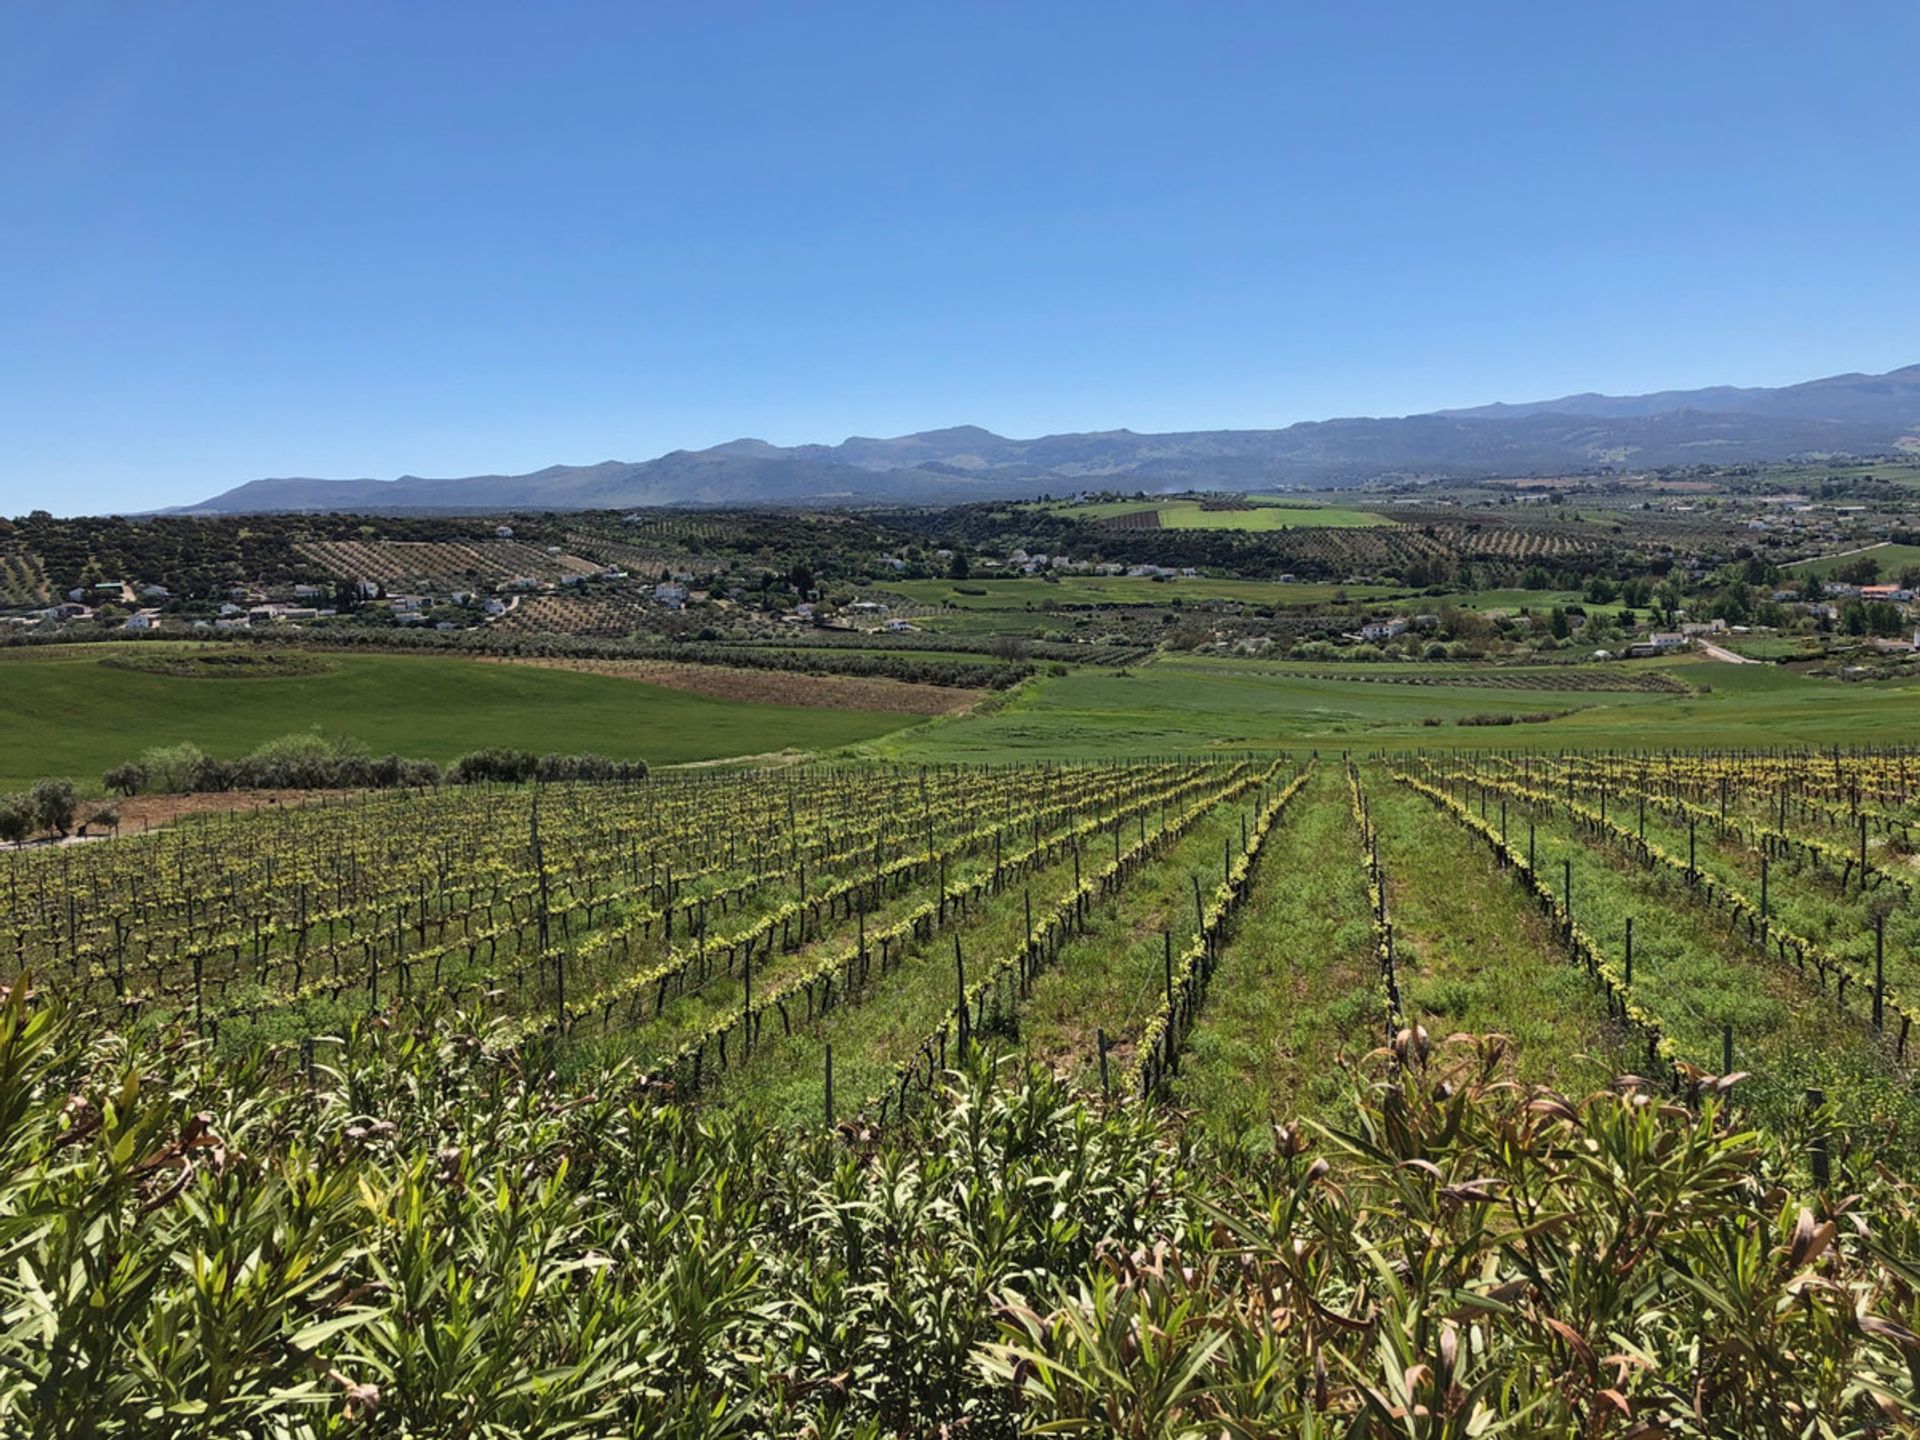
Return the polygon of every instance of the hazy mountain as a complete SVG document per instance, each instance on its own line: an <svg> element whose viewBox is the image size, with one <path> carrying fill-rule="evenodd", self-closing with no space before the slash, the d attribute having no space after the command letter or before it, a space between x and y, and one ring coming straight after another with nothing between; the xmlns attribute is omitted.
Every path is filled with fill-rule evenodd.
<svg viewBox="0 0 1920 1440"><path fill-rule="evenodd" d="M1501 419L1546 413L1603 418L1632 418L1688 410L1809 420L1879 422L1912 425L1920 413L1920 364L1878 375L1850 373L1777 388L1714 387L1684 391L1667 391L1635 396L1608 396L1590 393L1516 405L1500 403L1438 413L1457 417Z"/></svg>
<svg viewBox="0 0 1920 1440"><path fill-rule="evenodd" d="M420 509L560 509L697 504L959 503L1110 484L1236 488L1329 486L1399 475L1454 477L1539 474L1601 467L1756 462L1806 455L1887 453L1920 436L1920 364L1877 376L1850 374L1779 388L1720 387L1623 397L1589 394L1396 418L1359 418L1304 422L1280 429L1142 434L1124 430L1011 439L971 425L890 438L852 437L836 445L782 447L749 437L698 451L675 451L652 460L552 467L530 474L435 479L407 476L391 481L286 478L255 480L184 510L191 512Z"/></svg>

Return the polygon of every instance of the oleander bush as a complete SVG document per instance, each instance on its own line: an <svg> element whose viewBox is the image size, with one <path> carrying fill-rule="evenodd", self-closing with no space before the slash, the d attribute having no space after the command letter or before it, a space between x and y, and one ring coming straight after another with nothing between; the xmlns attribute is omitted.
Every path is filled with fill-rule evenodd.
<svg viewBox="0 0 1920 1440"><path fill-rule="evenodd" d="M1846 1193L1810 1193L1795 1157L1743 1127L1721 1081L1672 1099L1631 1081L1587 1098L1522 1091L1506 1082L1498 1037L1437 1045L1410 1031L1351 1073L1351 1120L1336 1130L1289 1125L1219 1147L1136 1102L1102 1108L1047 1077L979 1056L906 1125L791 1134L680 1103L623 1066L564 1083L470 1016L385 1011L316 1046L220 1062L190 1032L83 1029L22 980L0 1008L0 1431L45 1436L1111 1435L1115 1436L1872 1435L1908 1433L1920 1411L1920 1208L1910 1185L1870 1170Z"/></svg>

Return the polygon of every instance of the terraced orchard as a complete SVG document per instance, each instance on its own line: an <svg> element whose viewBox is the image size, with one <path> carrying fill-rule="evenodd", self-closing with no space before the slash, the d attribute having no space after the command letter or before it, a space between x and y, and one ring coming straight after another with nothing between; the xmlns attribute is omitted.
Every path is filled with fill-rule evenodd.
<svg viewBox="0 0 1920 1440"><path fill-rule="evenodd" d="M1919 1103L1920 917L1912 857L1920 764L1904 754L1434 754L1201 757L996 767L830 764L609 785L441 789L194 820L140 837L0 856L0 1431L37 1434L510 1435L1021 1433L1354 1435L1904 1433L1920 1413Z"/></svg>

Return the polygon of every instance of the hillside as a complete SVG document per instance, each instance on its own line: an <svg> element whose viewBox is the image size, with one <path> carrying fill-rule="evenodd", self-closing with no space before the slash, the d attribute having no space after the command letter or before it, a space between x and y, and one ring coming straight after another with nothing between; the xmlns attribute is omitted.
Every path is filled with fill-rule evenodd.
<svg viewBox="0 0 1920 1440"><path fill-rule="evenodd" d="M1121 430L1011 439L971 425L888 438L852 437L836 445L779 446L748 438L697 451L678 450L648 461L555 466L526 475L342 480L283 478L256 480L184 509L189 513L338 510L574 509L681 504L947 504L1025 496L1091 483L1241 489L1354 484L1385 476L1527 475L1621 465L1637 467L1769 461L1807 455L1879 455L1910 445L1920 430L1920 365L1875 376L1848 374L1775 389L1722 387L1621 397L1588 395L1394 418L1347 418L1305 422L1274 430L1221 430L1145 434Z"/></svg>

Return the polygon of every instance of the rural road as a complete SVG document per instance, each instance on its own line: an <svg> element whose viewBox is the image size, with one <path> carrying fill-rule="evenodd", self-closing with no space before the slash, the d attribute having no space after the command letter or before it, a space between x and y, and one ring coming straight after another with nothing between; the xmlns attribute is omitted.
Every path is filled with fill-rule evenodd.
<svg viewBox="0 0 1920 1440"><path fill-rule="evenodd" d="M1700 648L1710 658L1730 664L1751 664L1762 663L1749 657L1741 656L1722 647L1705 641L1699 641Z"/></svg>

